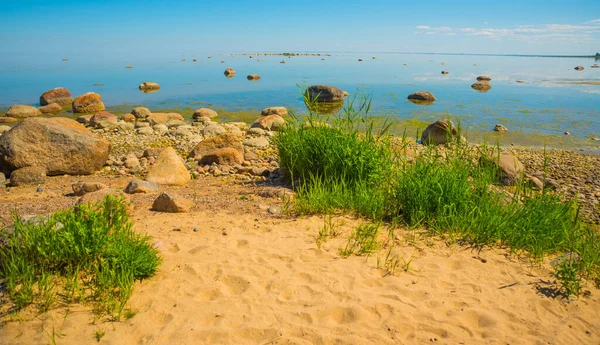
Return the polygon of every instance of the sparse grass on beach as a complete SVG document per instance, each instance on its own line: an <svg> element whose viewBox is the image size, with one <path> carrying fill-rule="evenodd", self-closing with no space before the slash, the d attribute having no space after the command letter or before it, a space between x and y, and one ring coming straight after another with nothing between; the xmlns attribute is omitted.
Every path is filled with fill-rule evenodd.
<svg viewBox="0 0 600 345"><path fill-rule="evenodd" d="M127 204L122 198L108 196L104 201L93 205L79 205L77 209L58 212L45 219L28 222L16 216L13 232L7 233L5 243L0 243L0 281L6 290L6 295L14 305L14 310L20 310L32 304L36 305L41 313L58 304L63 305L76 302L92 303L96 313L100 315L108 314L117 319L121 317L127 301L132 293L134 280L141 280L155 274L161 262L158 252L151 244L149 237L135 233L128 219Z"/></svg>
<svg viewBox="0 0 600 345"><path fill-rule="evenodd" d="M469 242L476 248L487 246L507 247L512 253L529 255L536 263L549 256L567 255L570 259L553 265L560 292L567 296L580 294L580 279L598 279L600 275L600 235L580 219L576 202L548 190L534 191L522 183L508 190L498 186L498 173L496 165L483 163L499 158L494 156L494 149L485 145L478 147L455 141L443 148L429 146L414 158L407 159L405 149L391 149L386 124L375 134L373 122L369 120L370 99L365 96L352 97L340 113L325 125L325 120L312 112L305 118L296 118L276 139L282 172L293 182L298 197L293 201L293 209L300 214L345 212L357 214L377 222L403 223L412 228L424 228L434 235L446 235ZM343 256L371 252L376 244L364 234L376 234L375 228L365 226L351 235L347 247L340 250Z"/></svg>

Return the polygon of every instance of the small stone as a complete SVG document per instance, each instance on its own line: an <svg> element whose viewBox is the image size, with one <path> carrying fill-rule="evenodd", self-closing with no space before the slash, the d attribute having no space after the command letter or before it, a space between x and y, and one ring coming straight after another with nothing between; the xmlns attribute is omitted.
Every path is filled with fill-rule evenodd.
<svg viewBox="0 0 600 345"><path fill-rule="evenodd" d="M280 211L282 211L280 207L275 207L271 206L273 207L269 207L267 211L269 212L267 213L274 214L278 214L282 212Z"/></svg>
<svg viewBox="0 0 600 345"><path fill-rule="evenodd" d="M505 132L509 130L504 126L505 125L500 124L496 124L494 128L494 131L499 132Z"/></svg>
<svg viewBox="0 0 600 345"><path fill-rule="evenodd" d="M97 182L80 182L72 184L72 189L74 193L74 195L78 196L82 196L88 193L92 193L97 191L100 190L108 188L109 187L105 184Z"/></svg>
<svg viewBox="0 0 600 345"><path fill-rule="evenodd" d="M39 187L37 187L36 190L37 193L39 193L43 192L43 188Z"/></svg>
<svg viewBox="0 0 600 345"><path fill-rule="evenodd" d="M223 237L224 236L227 236L228 234L227 230L225 228L222 232Z"/></svg>
<svg viewBox="0 0 600 345"><path fill-rule="evenodd" d="M178 213L185 213L190 211L194 204L193 201L184 198L174 193L161 193L158 197L154 202L152 208L155 211L161 212Z"/></svg>
<svg viewBox="0 0 600 345"><path fill-rule="evenodd" d="M198 227L194 227L193 230L195 232L199 232L199 228Z"/></svg>
<svg viewBox="0 0 600 345"><path fill-rule="evenodd" d="M159 191L159 187L153 183L147 181L137 180L131 180L127 186L124 191L129 194L134 194L143 193L143 194L155 192Z"/></svg>

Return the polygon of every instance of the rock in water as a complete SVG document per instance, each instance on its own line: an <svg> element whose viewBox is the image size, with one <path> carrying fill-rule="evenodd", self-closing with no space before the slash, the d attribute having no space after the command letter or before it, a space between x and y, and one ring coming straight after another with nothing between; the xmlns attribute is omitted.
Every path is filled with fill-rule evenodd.
<svg viewBox="0 0 600 345"><path fill-rule="evenodd" d="M434 123L430 124L423 132L421 138L422 144L427 145L436 145L445 144L457 135L457 130L451 120L439 120Z"/></svg>
<svg viewBox="0 0 600 345"><path fill-rule="evenodd" d="M74 113L93 113L103 111L106 109L99 94L91 92L87 93L79 96L75 98L75 99L72 103L72 108Z"/></svg>
<svg viewBox="0 0 600 345"><path fill-rule="evenodd" d="M481 75L476 78L477 81L488 81L488 82L492 80L491 77L485 75Z"/></svg>
<svg viewBox="0 0 600 345"><path fill-rule="evenodd" d="M152 82L144 82L139 85L139 89L142 91L153 91L158 90L160 89L160 85L158 83Z"/></svg>
<svg viewBox="0 0 600 345"><path fill-rule="evenodd" d="M190 175L182 159L177 154L174 148L168 147L161 151L154 165L150 167L146 180L152 183L160 185L182 185L186 184L191 180Z"/></svg>
<svg viewBox="0 0 600 345"><path fill-rule="evenodd" d="M584 70L584 67L582 66L576 66L574 69L578 71L580 71Z"/></svg>
<svg viewBox="0 0 600 345"><path fill-rule="evenodd" d="M306 95L309 101L324 102L342 102L347 95L348 94L338 88L333 86L323 85L314 85L308 87L306 91Z"/></svg>
<svg viewBox="0 0 600 345"><path fill-rule="evenodd" d="M107 159L111 146L110 142L98 136L75 121L67 118L56 117L58 118L29 118L16 125L13 129L0 137L0 168L5 171L11 171L29 166L37 166L44 167L48 176L65 174L74 175L89 175L102 168Z"/></svg>
<svg viewBox="0 0 600 345"><path fill-rule="evenodd" d="M184 198L174 193L161 193L153 203L152 209L159 212L180 213L185 213L190 211L194 204L193 201Z"/></svg>
<svg viewBox="0 0 600 345"><path fill-rule="evenodd" d="M436 100L435 96L431 93L426 91L419 91L417 92L411 93L407 98L408 100L422 102L430 102L430 103Z"/></svg>
<svg viewBox="0 0 600 345"><path fill-rule="evenodd" d="M230 75L232 76L236 74L236 72L233 68L229 67L224 71L224 73L226 76L230 76Z"/></svg>
<svg viewBox="0 0 600 345"><path fill-rule="evenodd" d="M22 168L13 171L10 176L10 181L12 186L38 185L44 184L46 177L46 170L44 167L34 166L30 166Z"/></svg>
<svg viewBox="0 0 600 345"><path fill-rule="evenodd" d="M261 78L260 75L256 74L251 74L247 76L247 79L252 81L259 80Z"/></svg>
<svg viewBox="0 0 600 345"><path fill-rule="evenodd" d="M62 87L58 87L51 90L47 91L40 96L40 105L43 106L53 103L58 103L61 107L71 105L73 98L71 94L68 89Z"/></svg>
<svg viewBox="0 0 600 345"><path fill-rule="evenodd" d="M486 81L478 81L470 86L472 87L472 88L478 91L482 92L486 92L492 88L492 87L490 83Z"/></svg>
<svg viewBox="0 0 600 345"><path fill-rule="evenodd" d="M40 110L35 107L28 105L14 105L10 107L6 113L7 118L8 117L19 118L26 118L33 117L43 114Z"/></svg>
<svg viewBox="0 0 600 345"><path fill-rule="evenodd" d="M496 124L494 128L494 131L501 132L505 132L509 130L504 126L505 125L500 124Z"/></svg>

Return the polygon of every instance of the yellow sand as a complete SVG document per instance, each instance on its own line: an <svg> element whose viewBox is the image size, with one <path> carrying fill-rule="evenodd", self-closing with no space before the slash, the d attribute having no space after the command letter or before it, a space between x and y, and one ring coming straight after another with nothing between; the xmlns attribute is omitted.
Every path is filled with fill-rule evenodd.
<svg viewBox="0 0 600 345"><path fill-rule="evenodd" d="M138 312L132 319L117 323L96 320L87 307L72 306L66 316L64 307L24 322L6 322L0 329L0 344L49 344L54 331L56 344L95 344L95 332L105 333L99 344L430 344L600 344L600 300L594 288L591 295L570 302L545 296L539 291L551 286L540 282L552 280L548 270L510 256L501 250L485 250L479 253L460 245L449 245L430 239L407 242L402 236L393 254L410 262L407 273L400 266L392 276L377 267L377 259L360 257L340 258L338 250L346 244L346 234L361 221L346 217L335 220L342 235L325 243L319 250L314 242L318 232L323 226L323 218L317 216L298 219L269 215L265 206L281 204L277 200L257 198L260 204L249 202L246 212L238 208L209 211L201 205L191 214L160 214L139 206L134 217L135 229L153 236L164 258L160 274L137 285L128 306Z"/></svg>

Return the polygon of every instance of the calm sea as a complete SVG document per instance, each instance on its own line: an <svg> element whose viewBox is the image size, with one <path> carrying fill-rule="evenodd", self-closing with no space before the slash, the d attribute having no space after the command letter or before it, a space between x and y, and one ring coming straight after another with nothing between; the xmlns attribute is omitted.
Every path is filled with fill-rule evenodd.
<svg viewBox="0 0 600 345"><path fill-rule="evenodd" d="M135 105L144 105L153 110L192 110L201 106L209 106L221 112L224 120L250 120L264 107L282 105L300 112L305 110L297 85L327 84L336 86L351 93L364 92L372 96L373 114L391 117L396 123L395 132L407 127L411 132L438 118L449 117L460 122L472 137L500 138L507 143L516 141L534 146L582 147L586 151L597 152L600 142L592 139L600 136L600 85L565 84L571 82L600 81L600 69L593 69L594 59L574 58L364 53L332 53L332 56L297 56L290 58L279 56L241 56L219 55L197 57L197 63L187 56L185 63L175 56L172 60L158 61L148 57L139 61L84 61L72 58L67 61L14 61L0 65L0 109L4 110L13 104L38 104L40 95L47 90L58 86L67 87L75 96L90 91L99 93L109 109L126 111ZM431 91L438 100L429 106L418 106L406 100L407 95L418 90ZM478 75L490 75L493 88L484 94L470 88ZM139 91L137 86L144 81L159 82L161 91L146 94ZM491 131L496 123L504 124L510 131L499 137ZM226 67L232 67L238 72L234 78L228 79L222 74ZM247 81L246 74L261 74L260 81ZM586 68L582 71L573 70L578 64ZM441 75L442 70L449 71L449 75ZM132 65L133 69L125 69L125 65Z"/></svg>

